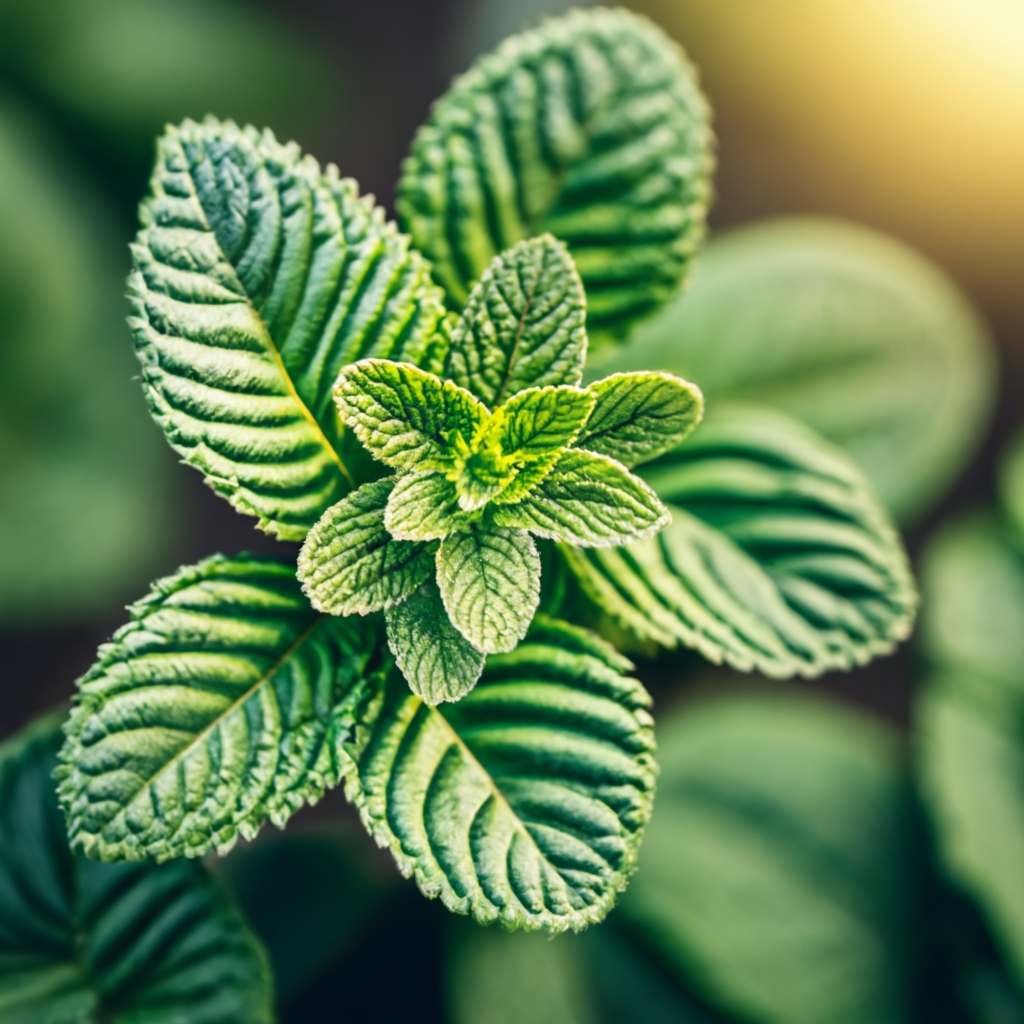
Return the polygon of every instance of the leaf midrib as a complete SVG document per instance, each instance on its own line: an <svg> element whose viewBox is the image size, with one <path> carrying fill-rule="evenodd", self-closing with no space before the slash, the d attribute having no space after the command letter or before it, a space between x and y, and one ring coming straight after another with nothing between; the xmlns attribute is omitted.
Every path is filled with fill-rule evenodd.
<svg viewBox="0 0 1024 1024"><path fill-rule="evenodd" d="M519 318L513 345L506 366L501 385L495 396L493 404L495 408L499 407L503 401L505 392L509 384L528 315L547 262L545 253L545 258L527 297L521 314Z"/></svg>

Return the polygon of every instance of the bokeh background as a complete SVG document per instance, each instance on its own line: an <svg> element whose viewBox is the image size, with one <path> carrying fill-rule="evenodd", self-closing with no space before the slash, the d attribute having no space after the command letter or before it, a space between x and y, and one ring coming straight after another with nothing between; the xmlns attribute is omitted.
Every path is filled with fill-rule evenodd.
<svg viewBox="0 0 1024 1024"><path fill-rule="evenodd" d="M145 411L121 298L137 204L145 190L154 137L165 122L212 113L266 126L354 178L390 209L401 160L430 103L475 56L535 19L570 5L536 0L0 0L0 738L13 732L41 710L67 699L102 641L124 620L123 604L143 594L148 581L213 552L278 547L204 487L198 474L179 466ZM930 257L962 287L993 331L999 360L998 403L980 452L935 508L908 529L912 556L937 524L966 507L991 500L994 458L1024 414L1024 3L1017 0L642 0L628 5L652 17L686 47L714 109L719 159L711 232L775 215L808 214L842 217L882 230ZM914 653L905 650L864 670L811 683L905 728L909 715ZM436 908L415 897L401 910L405 940L380 939L397 959L417 927L429 930ZM660 706L674 700L670 665L644 667ZM392 877L368 854L366 870L384 886ZM369 968L352 961L352 979ZM317 814L340 813L338 800Z"/></svg>

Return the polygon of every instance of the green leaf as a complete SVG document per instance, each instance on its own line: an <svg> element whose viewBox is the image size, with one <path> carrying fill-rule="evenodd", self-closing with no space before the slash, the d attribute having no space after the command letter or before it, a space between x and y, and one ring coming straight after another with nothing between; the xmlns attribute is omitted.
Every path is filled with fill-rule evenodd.
<svg viewBox="0 0 1024 1024"><path fill-rule="evenodd" d="M450 470L457 455L466 453L488 418L488 411L465 390L411 365L379 359L369 359L343 369L335 387L335 395L341 418L375 458L398 470Z"/></svg>
<svg viewBox="0 0 1024 1024"><path fill-rule="evenodd" d="M910 1019L910 985L917 958L914 935L920 865L916 859L917 825L912 794L895 737L879 723L819 697L796 693L737 693L688 707L659 724L660 795L640 858L640 868L620 907L630 924L709 1001L731 1015L758 1024L907 1024Z"/></svg>
<svg viewBox="0 0 1024 1024"><path fill-rule="evenodd" d="M934 822L940 857L947 874L976 901L1018 986L1024 985L1024 889L1018 868L1024 853L1024 748L1019 730L1024 708L1024 561L996 520L985 514L965 517L945 528L925 550L923 569L924 614L921 635L933 670L915 708L915 736L921 771L923 796Z"/></svg>
<svg viewBox="0 0 1024 1024"><path fill-rule="evenodd" d="M280 827L302 804L314 802L340 779L339 744L351 725L350 691L369 669L377 643L363 620L325 616L310 608L289 565L260 555L214 556L156 583L149 596L130 608L131 620L100 648L98 661L82 679L63 750L60 793L74 849L103 860L200 856L232 847L239 835L251 839L267 817Z"/></svg>
<svg viewBox="0 0 1024 1024"><path fill-rule="evenodd" d="M703 233L713 161L707 104L697 88L695 75L679 48L648 20L622 10L580 10L509 39L454 83L417 135L403 169L397 204L402 223L430 261L453 306L461 306L493 256L527 237L549 232L567 242L586 288L590 336L623 336L635 321L656 308L678 289Z"/></svg>
<svg viewBox="0 0 1024 1024"><path fill-rule="evenodd" d="M704 411L703 397L699 387L670 374L649 372L615 374L591 385L589 391L595 398L595 407L575 444L594 453L606 455L629 467L664 454L683 441L699 423Z"/></svg>
<svg viewBox="0 0 1024 1024"><path fill-rule="evenodd" d="M1019 434L1004 455L1001 463L999 477L999 489L1003 507L1014 527L1019 548L1024 540L1024 435Z"/></svg>
<svg viewBox="0 0 1024 1024"><path fill-rule="evenodd" d="M506 926L553 931L579 928L603 918L632 870L644 825L650 814L655 777L649 698L640 683L624 675L630 664L587 631L538 616L526 641L509 654L490 656L479 684L459 702L435 710L421 703L397 674L364 690L355 742L346 745L355 763L345 789L377 841L391 850L403 874L413 875L426 896L439 896L447 908L485 923L501 920Z"/></svg>
<svg viewBox="0 0 1024 1024"><path fill-rule="evenodd" d="M485 655L464 638L452 623L444 606L437 584L432 580L425 583L404 602L386 611L388 645L406 681L414 694L431 706L447 701L458 701L475 686L483 670Z"/></svg>
<svg viewBox="0 0 1024 1024"><path fill-rule="evenodd" d="M367 614L399 603L435 573L434 552L428 545L393 539L385 526L385 508L397 481L396 476L364 485L327 511L307 536L298 560L298 577L308 598L315 608L332 615Z"/></svg>
<svg viewBox="0 0 1024 1024"><path fill-rule="evenodd" d="M904 548L883 509L849 459L802 426L775 412L737 408L719 408L679 450L641 471L672 510L672 523L655 538L618 550L562 549L584 592L615 627L643 643L694 648L711 661L776 677L815 676L832 669L849 669L890 651L911 632L917 600Z"/></svg>
<svg viewBox="0 0 1024 1024"><path fill-rule="evenodd" d="M424 355L442 308L424 262L368 198L359 199L355 183L303 156L295 145L280 146L271 133L210 120L169 128L160 140L150 194L141 207L142 226L133 249L135 268L129 280L133 327L150 408L176 450L205 473L207 482L241 511L258 517L260 527L284 539L301 540L325 509L338 501L353 483L330 390L341 367L367 355L415 361Z"/></svg>
<svg viewBox="0 0 1024 1024"><path fill-rule="evenodd" d="M137 370L122 309L123 263L118 223L75 164L75 145L65 136L66 147L50 143L44 125L0 98L0 466L0 535L9 541L0 544L0 619L8 630L39 623L51 628L100 619L148 576L180 538L184 524L171 486L173 457L164 448L135 392L124 384ZM0 46L8 42L0 25Z"/></svg>
<svg viewBox="0 0 1024 1024"><path fill-rule="evenodd" d="M896 241L860 227L837 221L800 218L775 220L737 230L712 240L702 255L692 286L634 334L628 346L600 366L601 371L664 369L699 383L711 409L727 401L770 405L792 415L846 450L863 470L881 499L897 519L905 522L926 510L963 469L983 436L993 407L996 377L990 334L964 295L938 268Z"/></svg>
<svg viewBox="0 0 1024 1024"><path fill-rule="evenodd" d="M471 293L462 315L452 330L445 374L457 384L474 394L493 409L524 389L553 385L577 385L581 379L588 341L584 325L586 300L578 273L564 245L547 234L538 238L520 243L494 258Z"/></svg>
<svg viewBox="0 0 1024 1024"><path fill-rule="evenodd" d="M451 534L442 541L437 553L437 580L445 608L452 622L469 642L487 654L511 651L525 635L539 603L540 593L540 560L533 539L523 530L479 527L469 531Z"/></svg>
<svg viewBox="0 0 1024 1024"><path fill-rule="evenodd" d="M574 448L564 453L550 472L519 504L496 507L492 515L495 525L525 529L539 536L583 546L608 547L650 537L669 522L669 512L649 486L611 458Z"/></svg>
<svg viewBox="0 0 1024 1024"><path fill-rule="evenodd" d="M562 450L572 444L594 407L594 397L586 391L567 386L522 390L500 408L500 441L502 451L516 458L538 457Z"/></svg>
<svg viewBox="0 0 1024 1024"><path fill-rule="evenodd" d="M170 864L104 864L71 855L52 777L62 736L57 718L43 719L0 746L0 1016L6 1024L84 1024L109 1021L144 1024L271 1024L271 978L263 952L221 889L200 864L181 860Z"/></svg>
<svg viewBox="0 0 1024 1024"><path fill-rule="evenodd" d="M385 526L395 540L416 540L420 541L440 539L457 530L466 528L479 517L479 512L472 510L467 512L460 508L458 491L455 484L439 473L426 472L400 475L389 499L384 520Z"/></svg>

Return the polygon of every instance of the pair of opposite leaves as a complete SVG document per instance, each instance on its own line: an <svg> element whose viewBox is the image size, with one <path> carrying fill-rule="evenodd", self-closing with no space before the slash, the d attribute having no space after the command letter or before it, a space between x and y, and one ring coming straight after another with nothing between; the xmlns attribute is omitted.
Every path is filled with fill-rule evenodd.
<svg viewBox="0 0 1024 1024"><path fill-rule="evenodd" d="M487 654L511 651L525 635L540 600L540 559L531 535L586 547L608 547L650 537L669 522L669 512L651 488L625 468L673 449L699 421L703 406L699 388L665 373L621 373L580 389L587 346L584 291L571 258L562 243L547 235L520 243L495 259L473 290L461 318L442 332L445 380L407 363L368 358L343 369L333 390L340 416L374 458L398 472L364 485L328 509L309 533L299 560L299 576L315 608L335 615L386 613L388 643L412 689L428 703L460 699L478 680Z"/></svg>

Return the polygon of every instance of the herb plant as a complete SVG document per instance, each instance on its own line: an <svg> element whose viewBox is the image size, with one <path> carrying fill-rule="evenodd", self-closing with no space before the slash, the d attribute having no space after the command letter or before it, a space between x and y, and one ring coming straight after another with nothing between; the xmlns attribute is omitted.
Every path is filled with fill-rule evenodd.
<svg viewBox="0 0 1024 1024"><path fill-rule="evenodd" d="M910 632L917 600L905 553L889 517L850 458L802 424L770 408L724 404L706 417L699 388L657 365L597 376L587 364L589 332L604 358L682 285L703 232L712 163L707 108L683 54L651 24L629 12L597 10L572 13L510 40L453 84L415 140L399 188L403 235L354 183L264 131L211 119L169 127L160 140L129 276L130 319L150 410L173 448L237 509L279 540L303 543L299 556L215 555L155 583L80 682L56 773L74 862L161 862L225 852L342 783L369 831L425 894L480 923L559 933L601 921L629 880L653 803L656 772L650 699L621 650L694 649L710 661L781 678L849 668L890 650ZM29 1014L46 998L18 995Z"/></svg>

